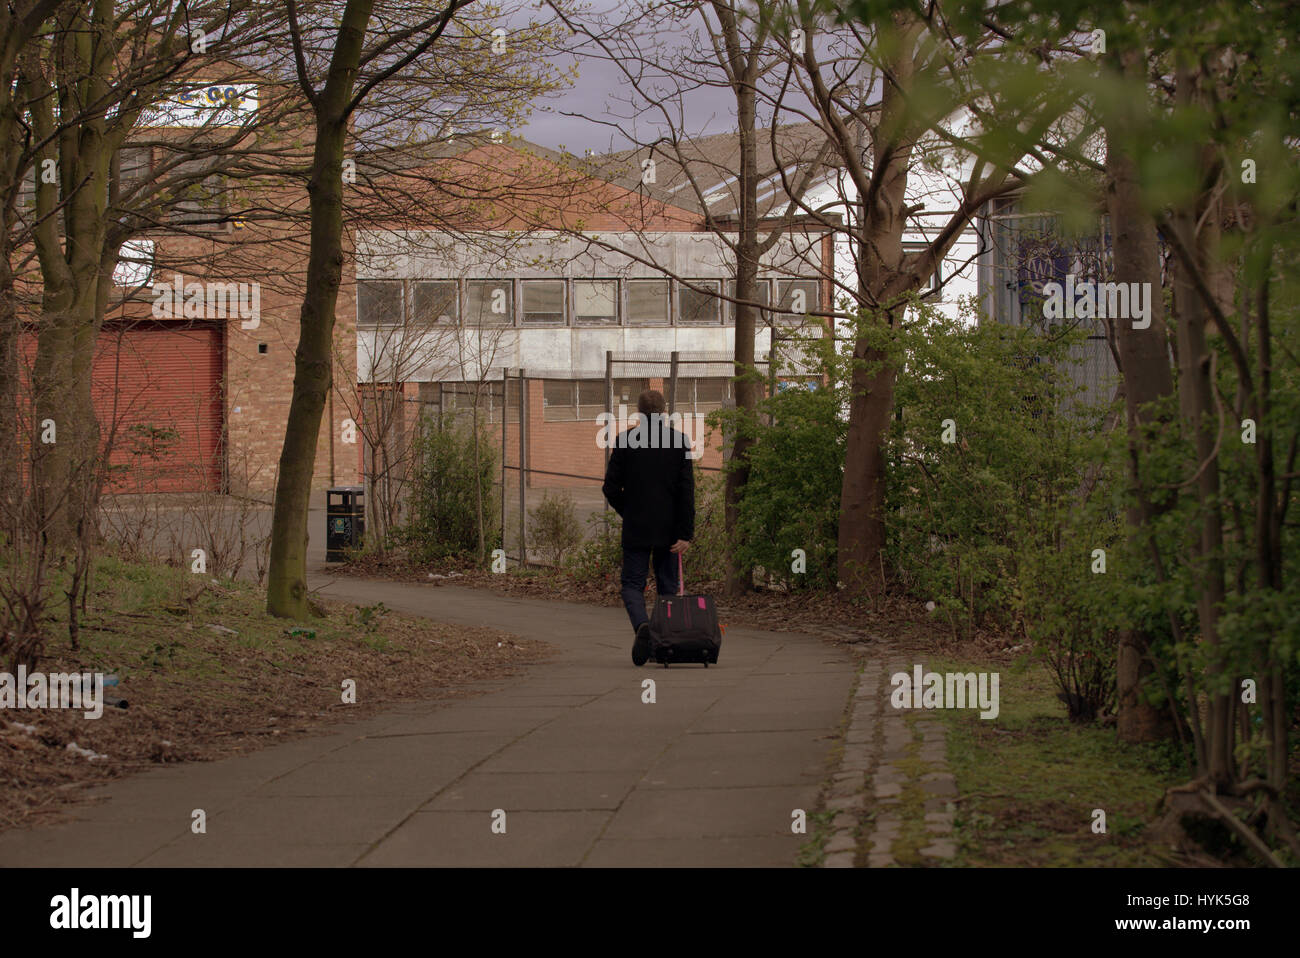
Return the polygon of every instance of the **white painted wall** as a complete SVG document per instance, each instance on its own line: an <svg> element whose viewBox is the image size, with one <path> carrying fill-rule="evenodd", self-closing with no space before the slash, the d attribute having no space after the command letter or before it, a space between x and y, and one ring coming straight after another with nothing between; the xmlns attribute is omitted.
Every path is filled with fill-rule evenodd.
<svg viewBox="0 0 1300 958"><path fill-rule="evenodd" d="M917 163L909 172L908 204L925 203L925 209L909 220L913 227L904 234L904 243L928 244L949 220L959 204L951 178L952 171L942 174ZM943 313L954 318L958 316L960 297L977 295L979 238L975 226L968 225L950 250L941 267L942 287L936 298L929 301ZM850 178L841 174L838 179L826 181L809 192L805 201L811 208L841 213L846 223L853 223L857 192ZM837 235L834 257L835 272L838 283L851 288L856 285L854 252L845 232ZM837 291L837 303L847 294L842 289ZM852 309L844 302L843 308Z"/></svg>
<svg viewBox="0 0 1300 958"><path fill-rule="evenodd" d="M367 231L356 237L357 279L592 278L665 278L665 272L684 278L732 278L733 271L727 246L711 233L591 233L586 238L557 233L523 235L489 230L469 237L434 231ZM707 354L720 360L715 367L693 366L682 375L719 376L732 374L725 359L734 353L734 327L730 326L624 326L508 327L441 327L426 331L357 329L358 380L434 381L491 378L503 367L524 368L531 374L570 378L604 375L606 350L619 354ZM763 273L770 278L817 275L820 265L821 238L799 234L783 238L763 258ZM766 327L755 336L757 356L765 359L771 341ZM382 357L401 355L402 368L396 376L384 371Z"/></svg>

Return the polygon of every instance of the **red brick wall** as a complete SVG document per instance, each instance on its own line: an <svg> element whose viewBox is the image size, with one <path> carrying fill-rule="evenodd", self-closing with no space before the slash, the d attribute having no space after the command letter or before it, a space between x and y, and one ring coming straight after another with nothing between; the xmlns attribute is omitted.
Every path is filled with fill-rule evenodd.
<svg viewBox="0 0 1300 958"><path fill-rule="evenodd" d="M224 320L224 398L227 435L226 461L230 492L269 498L273 493L292 394L300 311L305 290L306 244L302 235L273 235L267 227L251 224L243 230L208 240L192 237L159 238L155 281L171 282L178 268L189 282L258 282L261 296L259 326L245 330L238 316ZM353 413L341 397L356 380L355 283L346 272L338 298L334 331L335 377L334 415L331 420L328 400L322 418L314 466L313 491L334 484L360 483L359 446L342 443L341 423ZM144 304L130 304L129 315L152 306L152 297ZM259 353L259 344L266 344L266 353Z"/></svg>

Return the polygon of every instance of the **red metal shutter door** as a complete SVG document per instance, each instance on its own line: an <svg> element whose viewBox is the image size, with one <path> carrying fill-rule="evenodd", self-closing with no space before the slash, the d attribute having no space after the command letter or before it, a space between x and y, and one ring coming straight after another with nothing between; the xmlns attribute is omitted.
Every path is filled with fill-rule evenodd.
<svg viewBox="0 0 1300 958"><path fill-rule="evenodd" d="M221 444L223 418L221 332L214 326L180 328L158 324L137 324L105 329L100 336L95 363L93 389L103 440L111 443L109 486L116 492L196 492L221 490L223 459Z"/></svg>

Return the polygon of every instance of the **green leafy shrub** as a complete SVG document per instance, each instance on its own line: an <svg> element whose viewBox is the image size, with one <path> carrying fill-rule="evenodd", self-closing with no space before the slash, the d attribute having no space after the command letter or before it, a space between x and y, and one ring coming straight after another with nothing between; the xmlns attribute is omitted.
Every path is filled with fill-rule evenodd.
<svg viewBox="0 0 1300 958"><path fill-rule="evenodd" d="M621 535L621 519L611 509L605 513L593 515L588 518L589 536L570 553L565 563L566 570L576 581L584 583L603 583L616 581L621 569L622 558Z"/></svg>
<svg viewBox="0 0 1300 958"><path fill-rule="evenodd" d="M695 514L694 537L683 561L685 577L688 582L701 585L708 582L719 582L725 579L730 541L725 526L725 475L720 472L706 472L696 465L694 472L695 498Z"/></svg>
<svg viewBox="0 0 1300 958"><path fill-rule="evenodd" d="M548 491L544 493L541 502L529 510L528 533L530 546L548 560L552 566L558 567L562 565L566 556L583 541L583 532L576 515L573 497L567 491L554 494Z"/></svg>
<svg viewBox="0 0 1300 958"><path fill-rule="evenodd" d="M479 432L477 453L478 466L475 470L475 436L470 424L442 423L426 416L416 439L415 469L409 503L409 519L400 536L415 561L425 562L477 553L479 542L477 515L481 495L485 549L489 550L499 545L500 529L499 504L491 492L498 466L493 444L485 430Z"/></svg>
<svg viewBox="0 0 1300 958"><path fill-rule="evenodd" d="M1122 519L1108 508L1109 483L1098 483L1086 499L1062 501L1056 510L1043 509L1040 520L1057 530L1053 539L1020 551L1015 606L1036 654L1045 660L1072 722L1089 722L1115 712L1118 644L1116 581L1127 572L1122 545Z"/></svg>
<svg viewBox="0 0 1300 958"><path fill-rule="evenodd" d="M749 451L750 472L739 506L740 543L736 553L743 568L756 568L772 583L788 588L834 588L836 581L836 551L846 423L839 415L840 403L836 389L820 383L813 389L795 382L760 401L756 441ZM794 571L795 550L802 550L804 572Z"/></svg>
<svg viewBox="0 0 1300 958"><path fill-rule="evenodd" d="M920 306L917 321L891 332L890 346L901 369L896 392L899 410L886 441L889 460L886 519L890 560L908 591L933 601L958 632L981 625L1010 626L1021 587L1021 564L1026 555L1038 551L1061 552L1060 519L1083 499L1090 464L1098 459L1103 411L1078 404L1079 386L1071 379L1068 355L1083 334L1073 330L1053 334L992 324L969 325Z"/></svg>

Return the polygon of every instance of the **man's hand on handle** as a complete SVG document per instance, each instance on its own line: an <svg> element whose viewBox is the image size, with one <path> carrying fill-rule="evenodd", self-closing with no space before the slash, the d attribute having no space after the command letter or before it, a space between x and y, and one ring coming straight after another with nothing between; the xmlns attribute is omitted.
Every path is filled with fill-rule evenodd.
<svg viewBox="0 0 1300 958"><path fill-rule="evenodd" d="M690 542L686 540L677 540L670 548L670 552L678 554L684 554L690 549Z"/></svg>

